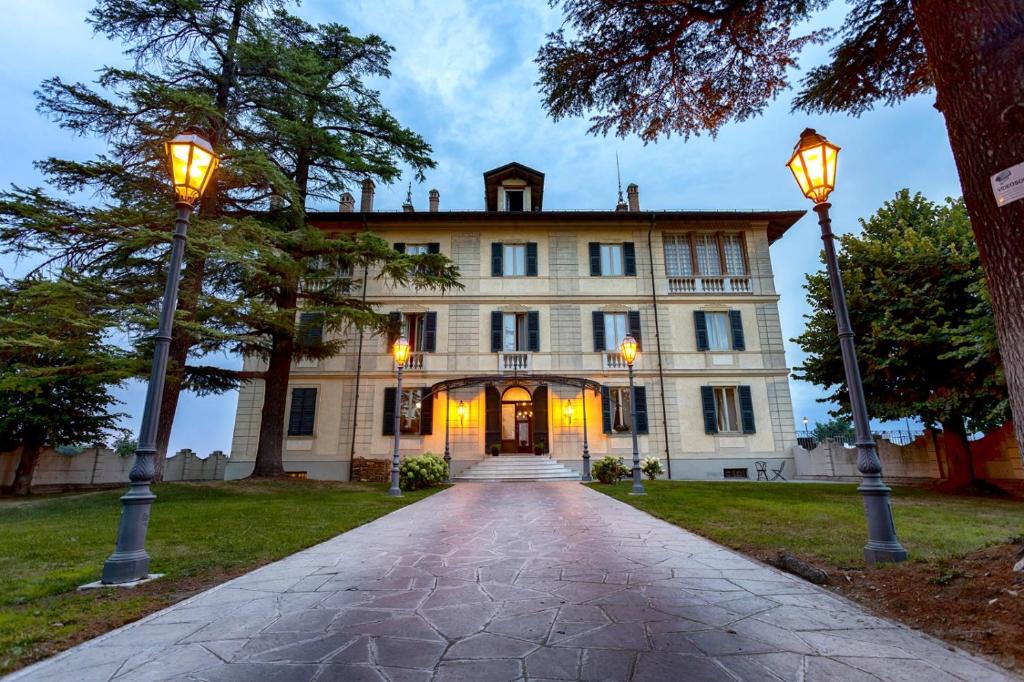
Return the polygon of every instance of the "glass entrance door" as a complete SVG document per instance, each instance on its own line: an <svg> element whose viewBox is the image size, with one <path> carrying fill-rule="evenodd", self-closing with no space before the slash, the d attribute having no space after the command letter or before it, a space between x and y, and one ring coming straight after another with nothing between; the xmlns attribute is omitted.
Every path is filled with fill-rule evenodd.
<svg viewBox="0 0 1024 682"><path fill-rule="evenodd" d="M502 413L502 451L508 453L532 453L533 441L533 407L532 402L503 402L501 407Z"/></svg>

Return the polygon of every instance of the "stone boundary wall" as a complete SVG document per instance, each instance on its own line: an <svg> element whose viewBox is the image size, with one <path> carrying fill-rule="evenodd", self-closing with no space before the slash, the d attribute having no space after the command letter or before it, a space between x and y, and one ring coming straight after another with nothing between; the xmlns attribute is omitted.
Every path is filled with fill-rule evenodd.
<svg viewBox="0 0 1024 682"><path fill-rule="evenodd" d="M370 459L362 457L356 457L352 459L350 480L361 482L386 482L390 480L391 464L391 459Z"/></svg>
<svg viewBox="0 0 1024 682"><path fill-rule="evenodd" d="M943 465L946 455L946 436L941 431L925 430L924 434L902 447L882 438L876 440L885 480L928 481L942 480L945 476ZM1024 489L1024 469L1011 424L1007 424L970 443L974 472L977 478L1015 489ZM833 440L825 440L809 451L798 445L792 448L798 478L805 479L860 480L860 475L856 467L857 451Z"/></svg>
<svg viewBox="0 0 1024 682"><path fill-rule="evenodd" d="M128 483L128 474L134 462L134 456L120 457L112 449L104 447L88 447L78 455L63 455L51 449L42 452L33 477L32 487L33 491L51 491L122 485ZM165 461L163 480L168 482L222 480L229 457L220 451L216 451L202 459L189 449L183 449ZM0 487L12 484L20 452L0 453Z"/></svg>

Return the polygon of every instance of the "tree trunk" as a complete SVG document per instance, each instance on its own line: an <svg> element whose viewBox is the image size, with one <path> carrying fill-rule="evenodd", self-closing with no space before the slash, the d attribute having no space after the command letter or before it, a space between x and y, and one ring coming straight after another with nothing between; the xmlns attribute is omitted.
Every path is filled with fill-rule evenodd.
<svg viewBox="0 0 1024 682"><path fill-rule="evenodd" d="M287 400L287 393L293 349L293 338L289 335L275 335L264 383L264 392L259 437L253 476L258 477L280 476L284 474L282 450L284 434L285 411Z"/></svg>
<svg viewBox="0 0 1024 682"><path fill-rule="evenodd" d="M956 490L975 482L972 456L963 418L957 415L952 415L949 419L941 423L943 434L942 440L945 466L945 476L940 487L950 490Z"/></svg>
<svg viewBox="0 0 1024 682"><path fill-rule="evenodd" d="M1024 304L1024 199L999 207L992 193L990 176L1024 161L1024 5L1021 0L913 0L913 7L937 90L936 107L943 113L968 210L992 298L998 340L1009 391L1017 441L1024 458Z"/></svg>
<svg viewBox="0 0 1024 682"><path fill-rule="evenodd" d="M19 461L11 488L11 495L26 496L30 494L33 476L43 447L42 441L27 442L23 443Z"/></svg>

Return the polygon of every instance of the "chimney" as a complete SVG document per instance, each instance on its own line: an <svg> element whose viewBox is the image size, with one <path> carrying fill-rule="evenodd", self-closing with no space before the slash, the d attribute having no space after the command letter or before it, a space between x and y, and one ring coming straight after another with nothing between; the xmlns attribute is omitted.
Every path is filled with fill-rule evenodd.
<svg viewBox="0 0 1024 682"><path fill-rule="evenodd" d="M440 195L438 189L431 189L429 192L429 212L438 212L439 206Z"/></svg>
<svg viewBox="0 0 1024 682"><path fill-rule="evenodd" d="M639 194L639 190L638 185L634 183L630 183L627 187L627 192L629 211L640 211Z"/></svg>
<svg viewBox="0 0 1024 682"><path fill-rule="evenodd" d="M346 191L341 196L339 203L339 212L353 212L355 205L355 199L353 195Z"/></svg>
<svg viewBox="0 0 1024 682"><path fill-rule="evenodd" d="M360 212L373 212L373 202L375 186L373 180L368 178L362 181L362 191L360 205Z"/></svg>

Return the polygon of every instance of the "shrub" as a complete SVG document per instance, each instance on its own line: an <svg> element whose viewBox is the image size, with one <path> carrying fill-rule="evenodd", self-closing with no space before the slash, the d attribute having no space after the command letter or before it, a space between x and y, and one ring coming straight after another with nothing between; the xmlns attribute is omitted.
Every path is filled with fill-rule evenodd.
<svg viewBox="0 0 1024 682"><path fill-rule="evenodd" d="M653 481L659 475L663 473L663 469L659 459L648 456L643 459L640 467L642 472L646 475L648 479Z"/></svg>
<svg viewBox="0 0 1024 682"><path fill-rule="evenodd" d="M448 466L442 457L431 453L425 453L421 455L407 458L401 462L399 470L401 489L409 491L442 485L447 477Z"/></svg>
<svg viewBox="0 0 1024 682"><path fill-rule="evenodd" d="M138 445L138 441L128 436L123 436L113 443L113 449L119 457L128 457L133 455L137 449Z"/></svg>
<svg viewBox="0 0 1024 682"><path fill-rule="evenodd" d="M617 458L610 456L606 456L593 463L592 468L592 475L598 479L601 483L610 484L614 484L629 475L629 471L622 462L621 458Z"/></svg>

